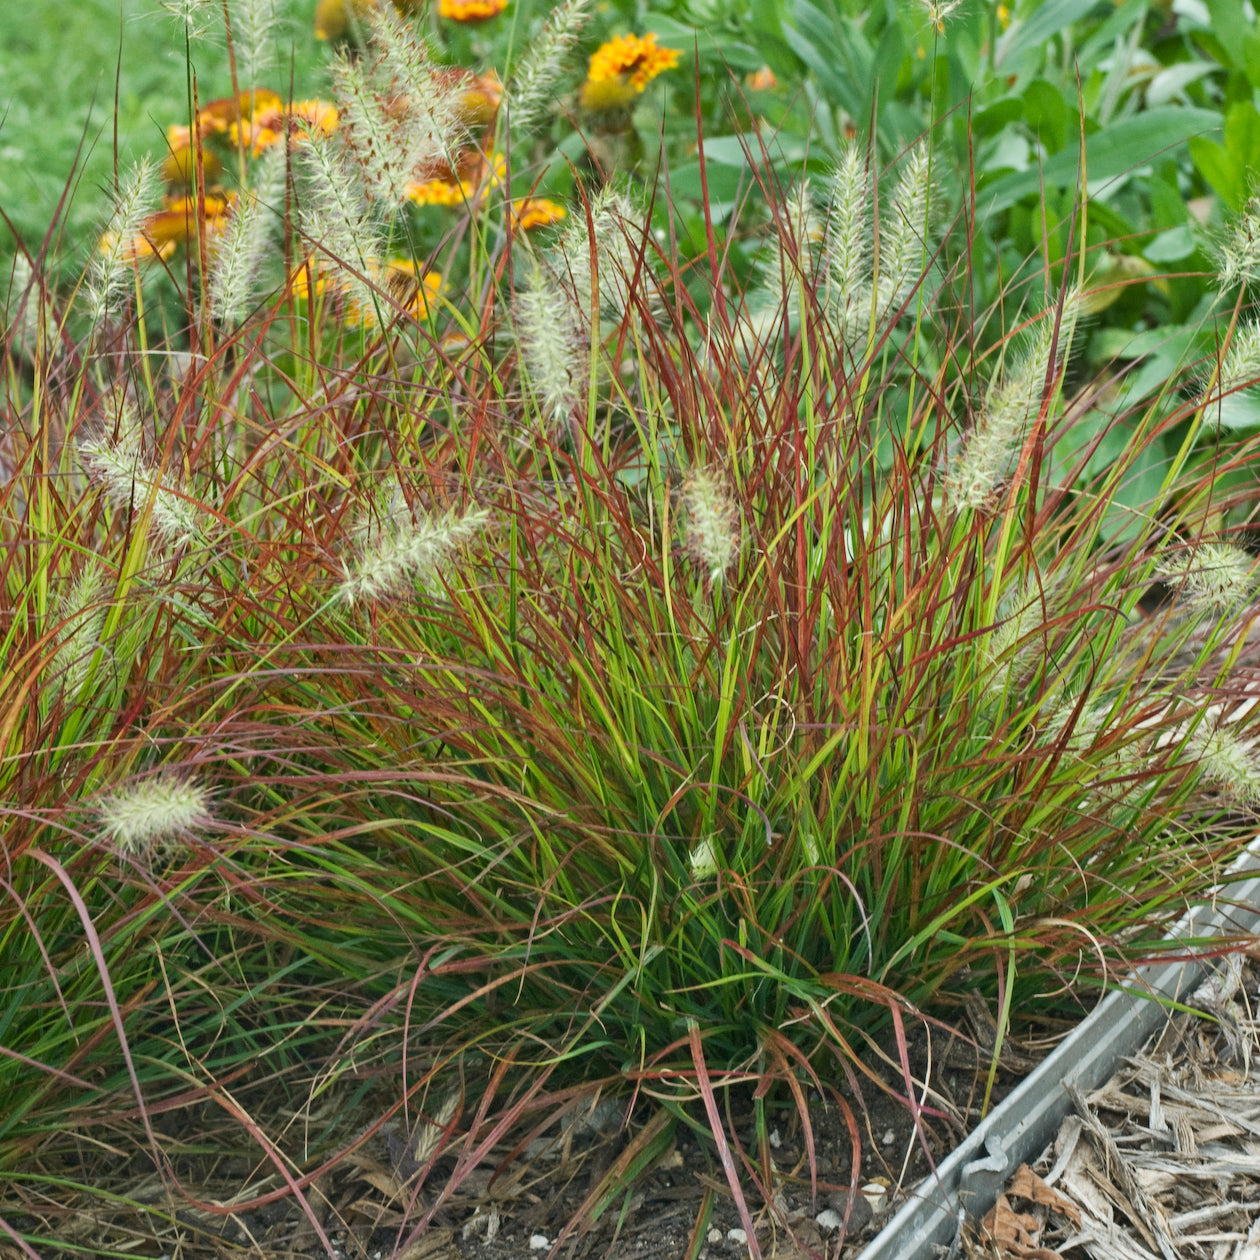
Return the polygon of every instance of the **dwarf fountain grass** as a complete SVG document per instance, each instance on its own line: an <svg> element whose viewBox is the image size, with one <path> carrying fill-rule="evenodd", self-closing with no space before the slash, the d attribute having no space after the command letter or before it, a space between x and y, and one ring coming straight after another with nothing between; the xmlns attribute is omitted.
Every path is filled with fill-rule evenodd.
<svg viewBox="0 0 1260 1260"><path fill-rule="evenodd" d="M92 657L101 645L105 614L106 582L100 563L94 558L88 558L74 581L58 600L54 618L60 627L55 649L46 667L48 671L60 675L61 693L72 701L77 698L89 675ZM49 698L54 694L50 687Z"/></svg>
<svg viewBox="0 0 1260 1260"><path fill-rule="evenodd" d="M250 188L241 194L222 231L217 234L209 250L207 286L213 312L224 325L231 326L240 322L252 303L260 275L268 258L268 247L277 236L285 200L286 154L284 146L274 145L255 164Z"/></svg>
<svg viewBox="0 0 1260 1260"><path fill-rule="evenodd" d="M1069 355L1081 297L1074 288L1065 295L1062 305L1042 313L1034 328L1029 346L987 392L980 415L947 475L950 491L958 503L975 510L989 502L1006 476L1029 426L1058 388L1060 366Z"/></svg>
<svg viewBox="0 0 1260 1260"><path fill-rule="evenodd" d="M690 474L683 486L680 499L687 548L698 562L708 585L717 585L738 562L740 542L739 514L731 491L723 475L717 469L701 468Z"/></svg>
<svg viewBox="0 0 1260 1260"><path fill-rule="evenodd" d="M542 268L535 265L518 287L514 300L514 331L525 371L525 377L537 401L539 416L550 426L566 423L584 392L586 373L582 369L583 339L580 334L573 302Z"/></svg>
<svg viewBox="0 0 1260 1260"><path fill-rule="evenodd" d="M1241 319L1234 329L1215 379L1207 384L1212 393L1205 399L1204 420L1206 425L1217 430L1249 427L1255 423L1256 390L1260 382L1260 323L1252 319Z"/></svg>
<svg viewBox="0 0 1260 1260"><path fill-rule="evenodd" d="M196 507L187 490L168 474L160 474L148 464L143 453L141 423L129 405L122 404L116 426L116 437L104 431L96 436L80 438L77 449L80 462L90 477L101 485L108 500L121 509L148 515L150 529L162 544L174 548L186 545L199 537L201 530Z"/></svg>
<svg viewBox="0 0 1260 1260"><path fill-rule="evenodd" d="M99 326L126 289L134 258L135 241L151 204L155 201L158 182L156 166L146 157L133 167L120 184L108 222L100 238L98 253L89 271L85 287L84 305L91 325Z"/></svg>
<svg viewBox="0 0 1260 1260"><path fill-rule="evenodd" d="M395 501L386 511L361 518L352 535L356 555L345 567L345 577L339 588L340 599L351 604L375 601L395 596L417 583L430 592L441 593L445 584L453 582L457 553L483 530L490 519L487 510L424 515L412 522L403 503Z"/></svg>
<svg viewBox="0 0 1260 1260"><path fill-rule="evenodd" d="M271 70L276 58L276 38L280 22L275 0L235 0L229 9L232 27L232 41L237 54L238 72L242 82L248 84L258 84Z"/></svg>
<svg viewBox="0 0 1260 1260"><path fill-rule="evenodd" d="M102 796L94 804L103 836L127 856L146 858L165 845L207 825L211 821L210 795L205 787L192 778L182 779L170 774L157 774Z"/></svg>
<svg viewBox="0 0 1260 1260"><path fill-rule="evenodd" d="M1221 238L1216 242L1215 250L1219 282L1222 290L1229 290L1238 285L1249 286L1260 276L1260 197L1249 198L1241 214L1231 221Z"/></svg>
<svg viewBox="0 0 1260 1260"><path fill-rule="evenodd" d="M542 27L514 66L506 88L509 124L514 134L522 138L540 125L550 109L555 89L566 62L587 20L591 0L563 0L551 9Z"/></svg>
<svg viewBox="0 0 1260 1260"><path fill-rule="evenodd" d="M1254 596L1257 585L1257 559L1243 548L1229 542L1206 539L1199 541L1187 556L1171 556L1160 574L1173 588L1184 608L1192 614L1228 617L1240 611Z"/></svg>
<svg viewBox="0 0 1260 1260"><path fill-rule="evenodd" d="M811 1125L798 1076L862 1075L861 1039L925 1009L948 1019L969 989L1012 995L1003 1010L1063 1009L1158 941L1171 912L1208 895L1250 834L1252 708L1237 729L1187 707L1208 691L1222 705L1244 693L1218 662L1240 645L1220 597L1205 597L1188 654L1186 619L1149 611L1165 575L1187 573L1226 534L1193 527L1191 505L1211 500L1214 469L1180 460L1122 530L1109 508L1143 452L1135 441L1102 477L1021 479L1005 513L987 511L1017 449L1043 456L1077 309L1073 293L1021 329L966 325L967 239L932 237L933 286L923 285L934 197L916 156L880 222L881 295L902 295L874 318L877 344L914 318L917 356L872 355L859 403L836 356L856 300L871 325L867 174L852 151L834 180L820 268L795 266L760 343L742 355L733 259L711 232L702 266L651 235L622 193L573 204L559 248L536 251L505 230L475 270L455 232L435 260L449 286L407 364L275 315L284 302L239 305L243 336L199 345L196 371L157 378L151 326L120 329L111 368L163 423L168 469L145 458L131 409L111 434L93 434L87 373L68 352L37 403L15 398L0 492L0 590L27 614L0 619L0 753L7 860L0 961L23 977L0 1059L0 1088L43 1080L30 1120L0 1118L0 1130L70 1163L86 1143L46 1131L54 1113L90 1130L149 1110L255 1099L244 1132L283 1177L317 1157L330 1166L455 1073L475 1106L415 1135L416 1179L453 1187L579 1097L614 1091L666 1108L643 1132L706 1122L729 1153L718 1093L747 1089L762 1121L773 1089ZM389 305L381 230L352 147L307 136L295 144L297 219L360 312ZM108 498L171 542L209 531L187 488L213 485L216 547L156 574L139 566L144 539L69 471L75 453ZM80 629L109 647L109 678L71 712L58 690ZM739 1204L774 1172L743 1147L723 1168ZM796 260L812 233L777 205L767 252ZM48 593L99 554L102 596ZM401 1211L406 1230L425 1226L442 1198L419 1194ZM993 380L971 434L959 434L972 381ZM168 863L104 861L100 844L141 859L190 835ZM1176 421L1155 410L1136 427L1142 442L1162 441ZM144 1048L134 1083L118 1047ZM658 278L671 299L641 320ZM151 1159L166 1158L167 1129L153 1127ZM114 583L99 633L89 618ZM794 335L778 335L799 297Z"/></svg>

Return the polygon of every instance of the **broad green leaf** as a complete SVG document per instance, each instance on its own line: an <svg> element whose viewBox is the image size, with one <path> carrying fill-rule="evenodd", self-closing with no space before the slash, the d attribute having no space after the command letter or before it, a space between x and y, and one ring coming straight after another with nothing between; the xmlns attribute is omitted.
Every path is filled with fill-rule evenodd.
<svg viewBox="0 0 1260 1260"><path fill-rule="evenodd" d="M1164 156L1188 139L1221 128L1220 114L1210 110L1173 107L1164 107L1132 116L1091 134L1086 140L1087 172L1090 184L1127 174L1159 157ZM1073 186L1079 179L1079 156L1074 146L1070 146L1035 169L1002 177L981 191L978 199L983 210L995 212L1006 208L1028 195L1037 193L1042 185L1061 188Z"/></svg>
<svg viewBox="0 0 1260 1260"><path fill-rule="evenodd" d="M1013 24L998 42L994 65L999 70L1028 49L1042 47L1065 28L1095 8L1095 0L1049 0L1035 9L1027 20Z"/></svg>

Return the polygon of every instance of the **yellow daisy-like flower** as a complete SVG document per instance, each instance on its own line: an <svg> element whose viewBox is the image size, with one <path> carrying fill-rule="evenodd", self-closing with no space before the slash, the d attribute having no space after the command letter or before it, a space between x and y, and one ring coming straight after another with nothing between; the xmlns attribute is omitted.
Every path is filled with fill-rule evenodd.
<svg viewBox="0 0 1260 1260"><path fill-rule="evenodd" d="M410 259L396 259L385 263L369 261L367 273L373 283L397 303L411 319L418 321L428 318L431 304L441 293L444 277L438 272L421 272ZM303 301L323 295L331 289L335 295L338 291L336 276L321 270L313 258L308 258L290 275L290 286L293 297ZM379 325L377 310L371 306L366 307L352 299L345 299L340 308L345 323L373 329ZM381 312L388 318L392 308L388 299L382 299Z"/></svg>
<svg viewBox="0 0 1260 1260"><path fill-rule="evenodd" d="M508 0L439 0L438 13L441 18L463 23L478 23L494 17L507 8Z"/></svg>
<svg viewBox="0 0 1260 1260"><path fill-rule="evenodd" d="M303 124L311 131L324 137L336 130L339 122L339 112L333 104L320 100L293 101L287 108L279 105L255 112L252 118L231 125L229 133L232 144L243 143L249 146L255 158L287 134L296 144L303 136Z"/></svg>
<svg viewBox="0 0 1260 1260"><path fill-rule="evenodd" d="M197 161L201 163L204 182L209 185L222 173L222 164L218 156L211 150L193 147L191 130L188 126L172 125L167 128L167 155L163 160L160 168L163 181L170 186L194 187L197 179Z"/></svg>
<svg viewBox="0 0 1260 1260"><path fill-rule="evenodd" d="M514 227L518 230L528 231L538 228L550 226L563 220L567 215L565 208L557 203L545 198L525 198L514 201L512 209Z"/></svg>
<svg viewBox="0 0 1260 1260"><path fill-rule="evenodd" d="M479 151L472 149L461 155L455 173L448 168L432 172L428 177L410 181L406 187L407 198L415 204L455 207L468 203L478 204L491 186L501 185L506 175L506 162L501 154L488 161Z"/></svg>
<svg viewBox="0 0 1260 1260"><path fill-rule="evenodd" d="M166 198L164 209L147 216L141 223L139 233L124 247L122 255L128 262L152 259L168 259L180 243L197 238L199 223L204 223L208 235L220 230L235 200L234 194L214 195L207 194L203 201L203 213L199 214L196 196L179 196ZM99 245L102 253L113 249L114 237L110 232L101 237Z"/></svg>
<svg viewBox="0 0 1260 1260"><path fill-rule="evenodd" d="M584 109L599 112L626 107L643 91L651 80L661 73L676 66L681 56L681 51L657 46L655 33L649 32L641 37L630 34L619 36L600 46L590 58L587 77L581 89L580 102Z"/></svg>

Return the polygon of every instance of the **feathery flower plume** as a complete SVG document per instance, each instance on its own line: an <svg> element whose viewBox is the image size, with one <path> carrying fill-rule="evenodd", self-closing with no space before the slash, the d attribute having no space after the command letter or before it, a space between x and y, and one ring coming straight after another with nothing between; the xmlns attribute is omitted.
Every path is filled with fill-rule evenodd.
<svg viewBox="0 0 1260 1260"><path fill-rule="evenodd" d="M1035 633L1044 627L1053 614L1051 606L1052 588L1047 585L1041 585L1033 578L1025 582L1001 609L998 624L984 639L982 651L989 664L996 666L1006 660L1008 671L1015 674L1023 672L1029 657L1036 651Z"/></svg>
<svg viewBox="0 0 1260 1260"><path fill-rule="evenodd" d="M1170 584L1193 613L1223 616L1236 612L1251 600L1257 586L1257 560L1243 548L1224 542L1205 541L1195 547L1185 566L1168 565L1160 570L1160 577Z"/></svg>
<svg viewBox="0 0 1260 1260"><path fill-rule="evenodd" d="M1254 754L1255 739L1241 737L1219 725L1210 726L1205 722L1201 722L1185 735L1185 751L1197 762L1200 772L1208 782L1218 787L1243 804L1260 804L1260 767Z"/></svg>
<svg viewBox="0 0 1260 1260"><path fill-rule="evenodd" d="M703 568L709 583L717 584L738 560L740 548L740 526L738 510L732 499L727 481L717 470L699 469L691 474L682 489L681 501L685 516L687 548Z"/></svg>
<svg viewBox="0 0 1260 1260"><path fill-rule="evenodd" d="M424 1119L418 1126L413 1137L412 1159L419 1165L424 1165L436 1151L448 1126L454 1118L461 1099L461 1092L454 1088L443 1097L431 1119Z"/></svg>
<svg viewBox="0 0 1260 1260"><path fill-rule="evenodd" d="M403 146L403 160L410 171L439 162L453 167L456 152L467 131L464 119L469 110L470 85L467 78L433 64L428 44L389 6L380 6L371 13L372 40L381 57L375 71L380 103L385 108L387 125L393 124Z"/></svg>
<svg viewBox="0 0 1260 1260"><path fill-rule="evenodd" d="M176 18L183 30L185 39L191 43L197 40L210 29L221 11L215 0L163 0L162 7Z"/></svg>
<svg viewBox="0 0 1260 1260"><path fill-rule="evenodd" d="M46 352L51 348L56 336L56 325L51 302L42 285L35 277L34 270L26 254L19 249L14 255L4 314L5 323L17 344L30 357Z"/></svg>
<svg viewBox="0 0 1260 1260"><path fill-rule="evenodd" d="M255 281L277 219L277 211L283 208L286 155L284 146L271 146L254 166L254 187L241 194L221 233L216 237L210 252L207 285L213 311L224 325L239 323L251 303Z"/></svg>
<svg viewBox="0 0 1260 1260"><path fill-rule="evenodd" d="M461 516L453 512L423 517L414 522L408 517L390 516L387 508L377 514L377 519L363 518L354 531L357 555L353 563L346 566L344 579L339 588L341 600L351 604L376 601L401 592L418 582L431 593L440 594L443 588L444 571L451 567L461 549L481 533L490 515L484 510L471 511Z"/></svg>
<svg viewBox="0 0 1260 1260"><path fill-rule="evenodd" d="M889 213L880 220L881 240L878 285L881 308L887 312L899 306L922 273L925 263L934 190L931 178L930 150L926 143L919 143L911 150L893 195Z"/></svg>
<svg viewBox="0 0 1260 1260"><path fill-rule="evenodd" d="M524 53L514 69L506 89L510 126L517 135L524 136L543 120L554 96L555 87L570 51L575 44L587 19L590 0L564 0L553 7L543 27Z"/></svg>
<svg viewBox="0 0 1260 1260"><path fill-rule="evenodd" d="M711 840L705 839L695 846L689 854L689 862L692 878L698 882L710 878L718 873L719 866L717 854Z"/></svg>
<svg viewBox="0 0 1260 1260"><path fill-rule="evenodd" d="M275 0L236 0L231 9L233 42L238 61L238 71L241 81L254 84L270 69L275 54L275 34L278 23Z"/></svg>
<svg viewBox="0 0 1260 1260"><path fill-rule="evenodd" d="M361 311L376 309L377 300L365 278L371 269L369 260L381 256L380 232L363 199L361 185L348 168L343 152L333 139L320 137L311 131L301 149L302 166L308 178L309 192L303 202L300 217L302 232L321 250L320 274Z"/></svg>
<svg viewBox="0 0 1260 1260"><path fill-rule="evenodd" d="M125 405L118 422L119 437L115 440L106 435L82 440L78 446L79 459L88 475L101 485L109 501L119 508L143 511L151 501L150 529L162 543L174 547L193 541L199 534L197 515L186 491L168 476L161 477L145 463L141 446L141 428L138 420Z"/></svg>
<svg viewBox="0 0 1260 1260"><path fill-rule="evenodd" d="M334 89L338 102L342 139L361 177L369 200L379 200L391 208L399 206L406 200L406 190L413 168L407 130L387 115L362 58L341 53L333 68ZM384 20L385 8L374 11Z"/></svg>
<svg viewBox="0 0 1260 1260"><path fill-rule="evenodd" d="M1260 196L1252 196L1248 201L1242 213L1215 248L1221 289L1230 289L1237 283L1250 284L1260 277Z"/></svg>
<svg viewBox="0 0 1260 1260"><path fill-rule="evenodd" d="M577 214L571 216L557 244L557 252L563 260L560 269L566 278L584 326L590 320L594 279L591 269L590 240L594 239L600 309L620 320L629 307L636 260L628 235L628 224L635 222L636 217L628 197L607 186L591 200L589 228L585 215Z"/></svg>
<svg viewBox="0 0 1260 1260"><path fill-rule="evenodd" d="M921 0L930 22L938 34L944 34L946 22L962 5L966 0Z"/></svg>
<svg viewBox="0 0 1260 1260"><path fill-rule="evenodd" d="M94 260L85 288L85 299L92 324L98 324L126 288L132 256L129 252L144 223L146 207L156 199L160 182L156 169L146 156L121 183L108 224L100 239L100 248Z"/></svg>
<svg viewBox="0 0 1260 1260"><path fill-rule="evenodd" d="M96 811L105 837L127 856L141 856L212 821L209 792L194 779L178 777L170 773L162 773L108 794L96 803Z"/></svg>
<svg viewBox="0 0 1260 1260"><path fill-rule="evenodd" d="M94 653L100 645L105 616L105 583L99 563L95 557L89 557L78 577L58 601L55 618L62 626L57 646L49 663L50 672L60 671L61 693L71 700L77 698L86 680Z"/></svg>
<svg viewBox="0 0 1260 1260"><path fill-rule="evenodd" d="M550 426L564 424L578 403L582 382L580 349L582 343L572 302L538 267L516 293L514 316L515 336L522 360L544 424Z"/></svg>
<svg viewBox="0 0 1260 1260"><path fill-rule="evenodd" d="M946 479L953 499L960 506L975 509L983 507L998 488L1023 437L1027 424L1039 414L1048 374L1054 387L1059 367L1069 353L1080 306L1080 293L1074 288L1066 295L1056 337L1056 311L1050 308L1038 321L1030 347L1004 375L1000 383L989 390L979 422L966 438L963 449ZM1055 355L1055 371L1051 371L1051 353Z"/></svg>
<svg viewBox="0 0 1260 1260"><path fill-rule="evenodd" d="M1252 427L1260 410L1260 340L1260 322L1245 319L1237 325L1220 367L1219 376L1204 410L1205 425L1222 430Z"/></svg>
<svg viewBox="0 0 1260 1260"><path fill-rule="evenodd" d="M854 144L849 144L832 178L826 224L824 251L829 304L846 326L869 307L870 289L871 228L869 220L870 179L862 151Z"/></svg>

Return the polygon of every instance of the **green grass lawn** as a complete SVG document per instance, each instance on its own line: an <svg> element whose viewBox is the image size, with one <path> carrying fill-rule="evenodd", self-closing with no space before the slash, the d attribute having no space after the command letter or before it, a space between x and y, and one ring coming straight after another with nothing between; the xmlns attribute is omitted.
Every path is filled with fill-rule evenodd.
<svg viewBox="0 0 1260 1260"><path fill-rule="evenodd" d="M37 252L78 161L76 183L65 222L69 252L82 261L108 211L114 188L116 124L118 161L124 169L147 152L162 157L167 125L189 120L188 58L180 22L154 0L82 0L72 6L4 2L4 47L0 54L0 206L32 253ZM278 0L277 59L268 83L286 91L291 63L296 96L316 95L327 88L327 50L313 38L311 4ZM196 41L191 58L201 102L232 94L231 72L222 35ZM0 240L0 259L12 254L11 242Z"/></svg>

